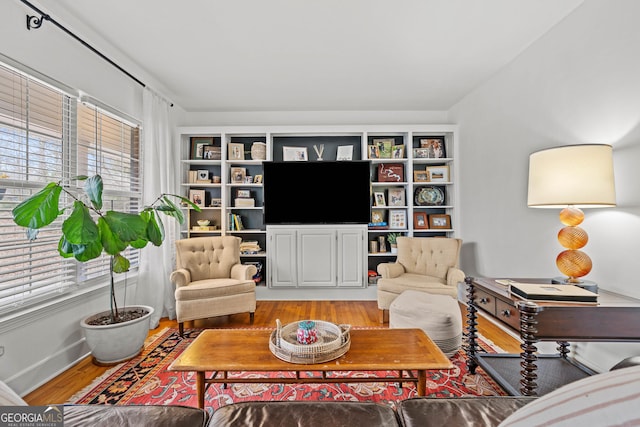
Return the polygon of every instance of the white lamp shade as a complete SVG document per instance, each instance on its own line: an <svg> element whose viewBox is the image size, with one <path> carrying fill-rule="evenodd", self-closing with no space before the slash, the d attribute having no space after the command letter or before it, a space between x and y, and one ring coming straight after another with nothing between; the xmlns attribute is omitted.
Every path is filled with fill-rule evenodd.
<svg viewBox="0 0 640 427"><path fill-rule="evenodd" d="M528 207L549 208L563 208L570 204L579 208L598 207L611 207L616 205L612 148L609 144L586 144L563 146L547 149L532 153L529 162Z"/></svg>

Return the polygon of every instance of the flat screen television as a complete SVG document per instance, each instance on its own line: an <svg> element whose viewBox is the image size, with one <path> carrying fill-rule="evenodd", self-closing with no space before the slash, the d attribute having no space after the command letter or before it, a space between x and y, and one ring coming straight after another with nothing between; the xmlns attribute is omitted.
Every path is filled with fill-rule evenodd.
<svg viewBox="0 0 640 427"><path fill-rule="evenodd" d="M273 162L275 161L263 162L264 221L266 225L285 224L367 224L370 220L370 161L362 161Z"/></svg>

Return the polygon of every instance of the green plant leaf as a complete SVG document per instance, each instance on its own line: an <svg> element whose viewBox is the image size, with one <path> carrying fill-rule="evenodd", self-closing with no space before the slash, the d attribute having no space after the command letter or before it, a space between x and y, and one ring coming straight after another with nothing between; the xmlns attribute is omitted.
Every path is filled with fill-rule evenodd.
<svg viewBox="0 0 640 427"><path fill-rule="evenodd" d="M162 200L163 200L163 209L160 210L167 215L173 217L181 224L183 224L185 220L184 215L181 209L171 201L168 197L164 196Z"/></svg>
<svg viewBox="0 0 640 427"><path fill-rule="evenodd" d="M69 243L76 245L87 245L99 240L99 231L97 226L90 214L89 208L80 201L75 201L73 211L69 217L62 223L62 231Z"/></svg>
<svg viewBox="0 0 640 427"><path fill-rule="evenodd" d="M148 213L147 229L146 231L148 240L156 246L160 246L164 240L165 236L164 226L160 217L153 211Z"/></svg>
<svg viewBox="0 0 640 427"><path fill-rule="evenodd" d="M75 259L81 262L85 262L98 257L102 254L103 247L99 240L96 240L85 245L76 245L72 244L73 252Z"/></svg>
<svg viewBox="0 0 640 427"><path fill-rule="evenodd" d="M126 258L120 254L116 254L113 259L112 266L112 271L115 273L123 273L129 271L130 265L130 261Z"/></svg>
<svg viewBox="0 0 640 427"><path fill-rule="evenodd" d="M105 220L112 233L116 235L121 241L127 244L133 241L141 239L146 239L146 223L142 217L138 214L134 214L114 211L108 211L104 217Z"/></svg>
<svg viewBox="0 0 640 427"><path fill-rule="evenodd" d="M102 209L102 201L103 183L102 179L100 175L94 175L86 180L84 188L85 192L89 198L93 206L97 210Z"/></svg>
<svg viewBox="0 0 640 427"><path fill-rule="evenodd" d="M118 238L118 236L113 233L108 224L104 218L100 217L98 220L98 227L100 231L100 237L103 248L105 252L111 255L115 255L126 249L127 243Z"/></svg>
<svg viewBox="0 0 640 427"><path fill-rule="evenodd" d="M58 246L58 251L60 255L64 258L69 258L74 256L73 249L73 245L70 244L63 235L60 239Z"/></svg>
<svg viewBox="0 0 640 427"><path fill-rule="evenodd" d="M19 226L35 229L41 228L53 222L60 215L59 204L59 197L63 187L55 183L49 183L41 190L18 205L12 210L13 220Z"/></svg>

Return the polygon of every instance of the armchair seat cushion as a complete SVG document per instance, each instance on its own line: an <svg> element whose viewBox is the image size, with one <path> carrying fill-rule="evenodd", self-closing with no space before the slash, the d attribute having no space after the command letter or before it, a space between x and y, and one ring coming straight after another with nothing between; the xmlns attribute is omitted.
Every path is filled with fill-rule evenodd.
<svg viewBox="0 0 640 427"><path fill-rule="evenodd" d="M379 278L377 285L379 289L397 294L401 294L404 290L412 290L425 292L435 294L450 295L456 298L458 289L447 285L446 281L433 276L407 273L395 278Z"/></svg>
<svg viewBox="0 0 640 427"><path fill-rule="evenodd" d="M251 293L255 292L255 283L252 281L242 281L227 278L209 279L192 282L186 286L177 287L175 294L177 299L181 301L196 300L236 295L243 293Z"/></svg>

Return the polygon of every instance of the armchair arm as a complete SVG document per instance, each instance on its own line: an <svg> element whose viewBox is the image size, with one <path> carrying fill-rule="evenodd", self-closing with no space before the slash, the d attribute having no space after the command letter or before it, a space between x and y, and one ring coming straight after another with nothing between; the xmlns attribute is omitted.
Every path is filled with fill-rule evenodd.
<svg viewBox="0 0 640 427"><path fill-rule="evenodd" d="M457 287L458 283L460 282L464 282L465 276L464 272L463 271L459 269L454 267L450 267L447 273L447 285L450 286Z"/></svg>
<svg viewBox="0 0 640 427"><path fill-rule="evenodd" d="M251 280L256 273L257 273L257 269L255 265L247 264L248 265L242 264L236 264L232 266L230 274L231 278L237 280Z"/></svg>
<svg viewBox="0 0 640 427"><path fill-rule="evenodd" d="M176 285L176 287L187 286L191 281L191 276L189 270L183 268L175 271L171 273L170 277L170 281Z"/></svg>
<svg viewBox="0 0 640 427"><path fill-rule="evenodd" d="M402 264L395 262L391 263L384 263L378 264L377 268L377 272L384 278L394 278L399 276L405 273L405 270Z"/></svg>

